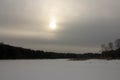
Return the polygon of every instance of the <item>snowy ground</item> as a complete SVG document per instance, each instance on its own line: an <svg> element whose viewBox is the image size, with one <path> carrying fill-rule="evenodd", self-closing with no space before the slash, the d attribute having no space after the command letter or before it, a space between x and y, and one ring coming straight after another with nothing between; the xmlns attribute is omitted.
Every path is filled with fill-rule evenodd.
<svg viewBox="0 0 120 80"><path fill-rule="evenodd" d="M61 60L7 60L1 60L0 63L0 80L120 80L120 61L115 60L111 61L97 60L79 61L75 61Z"/></svg>

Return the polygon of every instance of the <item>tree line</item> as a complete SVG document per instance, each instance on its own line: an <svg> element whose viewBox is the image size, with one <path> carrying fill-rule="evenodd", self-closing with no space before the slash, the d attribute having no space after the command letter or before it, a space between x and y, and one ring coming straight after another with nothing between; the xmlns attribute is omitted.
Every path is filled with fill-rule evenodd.
<svg viewBox="0 0 120 80"><path fill-rule="evenodd" d="M115 42L110 42L106 45L107 44L102 44L101 47L102 48L102 52L107 51L115 50L120 48L120 39L116 39L118 40L115 40Z"/></svg>
<svg viewBox="0 0 120 80"><path fill-rule="evenodd" d="M75 60L79 60L94 59L120 59L120 39L118 39L114 42L116 43L114 44L111 42L108 43L108 45L101 45L102 49L102 52L100 53L86 53L82 54L68 53L61 53L51 52L47 52L40 50L24 49L26 48L17 47L2 43L0 43L0 57L1 61L3 59L66 59Z"/></svg>
<svg viewBox="0 0 120 80"><path fill-rule="evenodd" d="M112 59L120 59L120 39L115 40L114 42L110 42L106 45L107 44L102 44L101 46L102 50L101 54L103 58Z"/></svg>

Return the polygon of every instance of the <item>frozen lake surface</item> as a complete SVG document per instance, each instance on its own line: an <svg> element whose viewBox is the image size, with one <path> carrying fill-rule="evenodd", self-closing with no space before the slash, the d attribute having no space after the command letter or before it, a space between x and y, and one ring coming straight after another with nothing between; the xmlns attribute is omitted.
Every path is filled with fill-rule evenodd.
<svg viewBox="0 0 120 80"><path fill-rule="evenodd" d="M116 60L109 61L99 60L95 60L81 61L77 61L59 60L1 60L0 63L0 80L120 80L120 61Z"/></svg>

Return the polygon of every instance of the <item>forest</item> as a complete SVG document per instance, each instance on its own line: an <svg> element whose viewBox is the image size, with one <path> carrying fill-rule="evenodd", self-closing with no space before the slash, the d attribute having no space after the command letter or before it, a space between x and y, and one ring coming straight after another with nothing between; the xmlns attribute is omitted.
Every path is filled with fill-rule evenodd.
<svg viewBox="0 0 120 80"><path fill-rule="evenodd" d="M24 49L26 48L12 46L7 44L1 43L0 44L0 60L19 59L64 59L77 60L81 60L96 59L104 59L109 60L116 59L120 59L120 39L117 39L115 42L115 47L112 42L109 42L107 46L104 44L101 45L101 53L84 53L80 54L79 52L79 54L71 53L61 53L51 52L47 52L40 50Z"/></svg>

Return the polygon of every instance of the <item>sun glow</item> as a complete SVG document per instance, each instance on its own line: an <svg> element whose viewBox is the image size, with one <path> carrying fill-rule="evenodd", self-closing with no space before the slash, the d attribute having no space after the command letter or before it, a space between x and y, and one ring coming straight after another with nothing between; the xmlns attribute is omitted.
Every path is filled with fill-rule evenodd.
<svg viewBox="0 0 120 80"><path fill-rule="evenodd" d="M55 30L56 28L56 20L54 19L52 19L50 23L50 29Z"/></svg>

